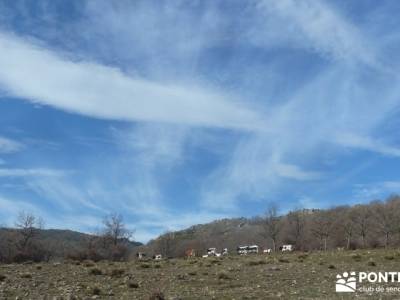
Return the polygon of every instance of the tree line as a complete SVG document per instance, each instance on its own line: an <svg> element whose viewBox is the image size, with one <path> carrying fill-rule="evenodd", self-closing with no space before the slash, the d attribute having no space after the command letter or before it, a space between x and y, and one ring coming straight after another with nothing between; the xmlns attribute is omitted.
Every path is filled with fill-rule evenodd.
<svg viewBox="0 0 400 300"><path fill-rule="evenodd" d="M359 204L352 206L339 206L324 210L312 209L300 209L292 211L283 216L279 216L277 212L277 207L273 205L269 207L265 215L260 221L263 225L265 237L269 240L269 244L273 250L277 250L276 247L279 243L292 244L299 250L315 250L344 249L370 248L400 246L400 197L396 195L390 197L384 201L376 200L366 204Z"/></svg>
<svg viewBox="0 0 400 300"><path fill-rule="evenodd" d="M363 248L384 248L400 246L400 197L396 195L382 201L378 200L365 204L359 204L351 206L338 206L328 209L296 209L284 214L279 214L279 207L273 204L269 205L263 215L248 219L243 218L218 220L207 224L193 226L184 230L166 233L151 241L146 245L134 249L130 243L133 232L127 228L120 214L111 214L104 217L101 229L96 234L88 235L79 247L65 246L62 254L62 258L78 260L112 260L116 261L127 260L137 251L145 252L150 256L156 254L161 254L165 257L177 257L184 256L188 249L194 249L197 255L204 254L207 248L215 247L220 249L228 248L230 253L235 252L237 246L257 244L262 248L277 251L282 244L292 244L296 250L305 251L345 249L349 250ZM44 220L30 213L21 212L16 219L15 226L6 230L0 237L0 262L49 261L57 255L53 245L48 241L41 239L40 235L44 226Z"/></svg>
<svg viewBox="0 0 400 300"><path fill-rule="evenodd" d="M42 218L38 217L31 213L23 211L18 215L13 228L7 228L3 227L0 243L0 262L7 263L32 261L37 262L44 261L48 261L54 258L60 259L60 252L55 250L63 247L62 258L78 260L84 260L88 259L96 261L103 260L110 260L119 261L128 259L130 253L129 240L132 236L133 232L126 227L122 215L116 213L108 215L103 218L102 227L96 234L86 235L84 240L77 248L66 244L56 246L50 241L42 238L42 234L44 229L44 222Z"/></svg>
<svg viewBox="0 0 400 300"><path fill-rule="evenodd" d="M147 248L154 253L161 253L166 256L175 257L184 255L186 249L195 249L197 254L205 254L206 248L215 247L219 249L228 248L230 253L235 252L237 246L257 244L262 248L278 251L280 246L291 243L297 251L323 251L327 250L390 247L400 246L400 197L396 195L382 201L378 200L367 203L350 206L338 206L327 209L296 209L284 214L279 214L279 206L275 204L269 205L264 214L250 219L241 218L237 219L225 219L202 225L197 225L178 232L168 232L149 242Z"/></svg>

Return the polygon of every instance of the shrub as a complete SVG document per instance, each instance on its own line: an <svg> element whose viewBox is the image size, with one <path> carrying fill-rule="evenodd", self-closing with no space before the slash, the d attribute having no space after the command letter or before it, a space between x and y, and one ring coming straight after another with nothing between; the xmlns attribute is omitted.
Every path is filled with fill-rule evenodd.
<svg viewBox="0 0 400 300"><path fill-rule="evenodd" d="M359 254L352 254L351 257L352 259L358 262L362 260L362 256Z"/></svg>
<svg viewBox="0 0 400 300"><path fill-rule="evenodd" d="M111 252L111 259L115 261L126 261L129 255L129 250L127 246L123 244L119 244L119 245L114 246Z"/></svg>
<svg viewBox="0 0 400 300"><path fill-rule="evenodd" d="M101 289L98 287L96 286L92 288L92 294L95 295L100 295L101 293Z"/></svg>
<svg viewBox="0 0 400 300"><path fill-rule="evenodd" d="M336 267L332 264L331 264L327 267L330 269L336 269Z"/></svg>
<svg viewBox="0 0 400 300"><path fill-rule="evenodd" d="M125 272L125 270L123 269L113 269L110 274L112 278L113 277L118 277L122 276Z"/></svg>
<svg viewBox="0 0 400 300"><path fill-rule="evenodd" d="M94 275L102 275L102 271L98 268L96 267L91 269L90 268L89 274Z"/></svg>
<svg viewBox="0 0 400 300"><path fill-rule="evenodd" d="M217 274L218 279L227 280L231 279L231 277L225 272L221 272Z"/></svg>
<svg viewBox="0 0 400 300"><path fill-rule="evenodd" d="M129 288L135 288L133 289L139 288L139 284L135 282L131 281L130 280L127 284Z"/></svg>
<svg viewBox="0 0 400 300"><path fill-rule="evenodd" d="M88 256L86 251L69 251L65 256L65 258L70 260L77 261L83 261L88 259Z"/></svg>
<svg viewBox="0 0 400 300"><path fill-rule="evenodd" d="M392 255L386 255L384 258L387 260L394 260L395 257Z"/></svg>
<svg viewBox="0 0 400 300"><path fill-rule="evenodd" d="M368 261L367 265L370 266L376 266L376 263L374 261L370 260L371 261Z"/></svg>
<svg viewBox="0 0 400 300"><path fill-rule="evenodd" d="M163 293L159 291L155 291L157 292L153 292L149 299L150 300L164 300L166 299Z"/></svg>
<svg viewBox="0 0 400 300"><path fill-rule="evenodd" d="M84 266L87 267L91 267L95 266L94 262L90 260L86 260L85 262L84 260Z"/></svg>
<svg viewBox="0 0 400 300"><path fill-rule="evenodd" d="M303 260L307 258L308 256L308 254L301 254L296 257L300 260Z"/></svg>
<svg viewBox="0 0 400 300"><path fill-rule="evenodd" d="M290 261L288 259L284 258L279 258L279 260L278 261L282 263L289 263Z"/></svg>
<svg viewBox="0 0 400 300"><path fill-rule="evenodd" d="M32 278L32 274L28 273L23 273L22 275L21 273L21 278Z"/></svg>
<svg viewBox="0 0 400 300"><path fill-rule="evenodd" d="M5 275L1 274L0 275L0 282L4 281L7 277Z"/></svg>
<svg viewBox="0 0 400 300"><path fill-rule="evenodd" d="M261 265L268 263L264 260L253 260L255 261L251 261L247 264L250 266L254 266Z"/></svg>
<svg viewBox="0 0 400 300"><path fill-rule="evenodd" d="M146 263L142 263L141 265L140 263L140 267L144 269L150 268L151 267L150 264Z"/></svg>

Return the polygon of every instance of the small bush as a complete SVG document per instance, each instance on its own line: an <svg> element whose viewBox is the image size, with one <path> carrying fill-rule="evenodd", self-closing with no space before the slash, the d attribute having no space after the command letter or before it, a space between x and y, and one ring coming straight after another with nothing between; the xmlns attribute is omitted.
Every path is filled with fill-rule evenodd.
<svg viewBox="0 0 400 300"><path fill-rule="evenodd" d="M370 266L376 266L376 263L374 261L370 260L371 261L368 261L367 265Z"/></svg>
<svg viewBox="0 0 400 300"><path fill-rule="evenodd" d="M284 258L279 258L278 261L282 263L289 263L290 261L288 259Z"/></svg>
<svg viewBox="0 0 400 300"><path fill-rule="evenodd" d="M86 260L85 262L84 260L84 266L87 267L91 267L95 266L94 262L90 260Z"/></svg>
<svg viewBox="0 0 400 300"><path fill-rule="evenodd" d="M98 287L96 286L92 288L92 294L95 295L100 295L101 293L101 289Z"/></svg>
<svg viewBox="0 0 400 300"><path fill-rule="evenodd" d="M166 299L163 293L159 291L155 291L157 292L153 292L149 299L150 300L164 300Z"/></svg>
<svg viewBox="0 0 400 300"><path fill-rule="evenodd" d="M21 273L21 278L28 278L26 279L31 278L32 278L32 274L28 273L23 273L22 275Z"/></svg>
<svg viewBox="0 0 400 300"><path fill-rule="evenodd" d="M129 288L135 288L133 289L139 288L139 284L135 282L131 281L130 280L127 284Z"/></svg>
<svg viewBox="0 0 400 300"><path fill-rule="evenodd" d="M187 275L193 276L197 275L197 272L195 271L191 271L187 273L189 274Z"/></svg>
<svg viewBox="0 0 400 300"><path fill-rule="evenodd" d="M97 267L93 268L89 270L89 274L94 275L102 275L102 271L98 268Z"/></svg>
<svg viewBox="0 0 400 300"><path fill-rule="evenodd" d="M362 256L359 254L355 254L351 255L351 257L353 260L358 262L362 260Z"/></svg>
<svg viewBox="0 0 400 300"><path fill-rule="evenodd" d="M89 258L86 251L71 251L65 255L65 258L70 260L77 261L83 261Z"/></svg>
<svg viewBox="0 0 400 300"><path fill-rule="evenodd" d="M336 267L332 264L331 264L327 267L330 269L336 269Z"/></svg>
<svg viewBox="0 0 400 300"><path fill-rule="evenodd" d="M0 282L4 281L7 277L5 275L1 274L0 275Z"/></svg>
<svg viewBox="0 0 400 300"><path fill-rule="evenodd" d="M250 266L254 266L261 265L268 263L264 260L257 260L253 261L251 261L247 264Z"/></svg>
<svg viewBox="0 0 400 300"><path fill-rule="evenodd" d="M296 257L300 260L303 260L307 258L308 256L308 254L301 254Z"/></svg>
<svg viewBox="0 0 400 300"><path fill-rule="evenodd" d="M41 265L37 265L36 268L37 270L41 270L42 268L42 266Z"/></svg>
<svg viewBox="0 0 400 300"><path fill-rule="evenodd" d="M122 276L125 272L125 270L123 269L113 269L110 274L112 278L113 277L118 277Z"/></svg>
<svg viewBox="0 0 400 300"><path fill-rule="evenodd" d="M387 260L394 260L395 257L392 255L386 255L384 258Z"/></svg>
<svg viewBox="0 0 400 300"><path fill-rule="evenodd" d="M141 265L140 263L140 267L144 269L147 269L151 267L150 264L146 263L142 263Z"/></svg>
<svg viewBox="0 0 400 300"><path fill-rule="evenodd" d="M232 278L225 272L220 272L221 273L218 273L217 277L219 278L217 279L228 280Z"/></svg>

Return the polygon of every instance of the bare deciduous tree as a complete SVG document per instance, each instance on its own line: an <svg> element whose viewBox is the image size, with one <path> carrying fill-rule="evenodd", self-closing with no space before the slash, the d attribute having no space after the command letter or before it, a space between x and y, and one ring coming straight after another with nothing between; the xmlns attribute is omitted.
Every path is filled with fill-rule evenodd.
<svg viewBox="0 0 400 300"><path fill-rule="evenodd" d="M127 258L128 252L128 243L133 234L133 231L127 229L123 219L122 215L114 213L107 216L103 219L104 229L103 236L103 247L106 251L105 256L111 259L116 260L122 260Z"/></svg>
<svg viewBox="0 0 400 300"><path fill-rule="evenodd" d="M360 236L362 240L362 245L365 249L366 245L366 239L369 232L371 226L371 222L372 214L371 210L368 206L364 205L358 205L354 207L354 218L355 222L357 225L357 229Z"/></svg>
<svg viewBox="0 0 400 300"><path fill-rule="evenodd" d="M114 213L107 216L103 219L103 223L105 227L104 232L104 237L105 237L111 241L114 246L118 245L118 243L122 242L127 239L129 239L132 235L132 231L128 230L125 225L123 221L123 215Z"/></svg>
<svg viewBox="0 0 400 300"><path fill-rule="evenodd" d="M44 224L42 219L37 217L31 213L23 211L21 211L18 215L17 219L14 226L18 229L21 236L22 237L19 243L19 249L25 251L31 240L36 236L39 231L38 230L43 228Z"/></svg>
<svg viewBox="0 0 400 300"><path fill-rule="evenodd" d="M160 238L158 247L160 252L164 257L168 257L172 256L172 246L174 238L174 232L170 232L168 231L164 233Z"/></svg>
<svg viewBox="0 0 400 300"><path fill-rule="evenodd" d="M289 228L289 232L293 235L296 248L298 249L302 248L302 241L304 233L305 225L305 220L304 211L302 210L295 210L297 211L290 212L287 216L288 224Z"/></svg>
<svg viewBox="0 0 400 300"><path fill-rule="evenodd" d="M268 208L265 214L264 221L263 219L264 224L265 236L271 239L272 243L272 247L273 251L276 251L277 241L278 236L281 229L280 218L278 214L277 206L275 204L271 204Z"/></svg>
<svg viewBox="0 0 400 300"><path fill-rule="evenodd" d="M327 249L327 244L329 237L330 237L334 222L334 220L331 215L332 214L328 211L316 211L313 215L312 226L311 230L314 235L319 239L320 245L321 248L326 251Z"/></svg>
<svg viewBox="0 0 400 300"><path fill-rule="evenodd" d="M388 200L389 201L383 202L376 201L372 203L372 210L379 232L383 233L385 241L384 243L386 249L389 245L389 242L391 237L396 231L398 227L397 222L398 217L396 211L396 202Z"/></svg>

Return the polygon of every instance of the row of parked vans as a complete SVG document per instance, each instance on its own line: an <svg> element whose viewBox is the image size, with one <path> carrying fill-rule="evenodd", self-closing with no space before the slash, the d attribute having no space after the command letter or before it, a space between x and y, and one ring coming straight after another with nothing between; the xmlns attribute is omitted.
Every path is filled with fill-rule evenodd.
<svg viewBox="0 0 400 300"><path fill-rule="evenodd" d="M257 254L260 248L258 245L248 245L242 246L237 247L236 251L238 255ZM217 248L208 248L206 254L201 257L218 257L228 255L228 248L223 248L221 252L217 252ZM283 252L289 252L294 250L293 245L289 244L279 246L279 250ZM186 257L192 257L196 256L193 248L186 251ZM146 256L146 254L142 252L138 252L136 255L138 259L144 259ZM153 260L160 260L163 258L161 254L153 255ZM263 249L262 253L268 254L272 252L272 249Z"/></svg>

